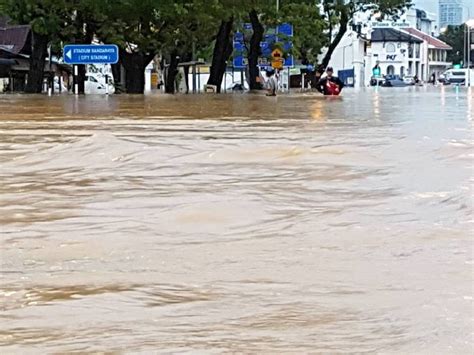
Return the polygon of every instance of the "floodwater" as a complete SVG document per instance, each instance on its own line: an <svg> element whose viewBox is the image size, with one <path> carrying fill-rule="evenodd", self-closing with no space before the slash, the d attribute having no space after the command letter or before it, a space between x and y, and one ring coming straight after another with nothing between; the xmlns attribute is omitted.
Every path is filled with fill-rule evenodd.
<svg viewBox="0 0 474 355"><path fill-rule="evenodd" d="M465 354L473 352L473 156L474 92L445 87L346 91L341 99L326 99L310 93L270 98L252 95L206 96L88 97L0 96L0 207L1 274L0 352L9 354L91 352L138 353L357 353L416 353Z"/></svg>

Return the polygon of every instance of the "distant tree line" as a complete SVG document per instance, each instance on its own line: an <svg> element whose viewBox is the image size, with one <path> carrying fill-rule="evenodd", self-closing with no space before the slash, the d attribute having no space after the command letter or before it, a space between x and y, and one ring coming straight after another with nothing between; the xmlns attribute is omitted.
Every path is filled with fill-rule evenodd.
<svg viewBox="0 0 474 355"><path fill-rule="evenodd" d="M294 25L293 54L305 64L312 64L323 69L327 66L335 49L350 26L353 14L358 11L369 11L386 16L396 17L411 4L410 0L281 0L278 13L276 7L276 0L0 0L0 13L9 17L13 23L32 26L32 50L26 92L41 93L47 50L51 44L54 53L61 55L62 44L88 44L95 40L105 43L118 44L120 51L120 63L112 68L115 77L120 76L120 64L125 70L125 92L130 93L143 93L145 82L144 73L146 66L159 54L169 65L165 85L166 93L174 93L175 87L174 83L179 63L201 57L212 62L209 83L220 88L227 65L233 54L233 34L244 23L251 23L252 31L248 49L249 81L251 89L259 88L257 63L260 54L260 45L266 29L280 23L289 22ZM80 68L79 89L84 91L85 67ZM322 48L327 48L327 54L318 62Z"/></svg>
<svg viewBox="0 0 474 355"><path fill-rule="evenodd" d="M463 25L453 26L448 26L444 32L440 35L440 39L451 46L453 48L448 54L447 61L456 64L465 64L466 59L465 56L467 46L465 41L466 37L467 26L464 23Z"/></svg>

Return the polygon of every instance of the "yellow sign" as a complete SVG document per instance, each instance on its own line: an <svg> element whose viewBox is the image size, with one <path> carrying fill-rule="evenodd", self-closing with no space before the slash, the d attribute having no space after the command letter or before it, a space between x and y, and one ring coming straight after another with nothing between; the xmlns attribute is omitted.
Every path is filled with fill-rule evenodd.
<svg viewBox="0 0 474 355"><path fill-rule="evenodd" d="M153 89L157 89L159 81L159 77L157 73L152 73L151 76L151 85Z"/></svg>
<svg viewBox="0 0 474 355"><path fill-rule="evenodd" d="M278 48L272 51L272 67L275 69L282 69L284 64L283 52L279 49Z"/></svg>

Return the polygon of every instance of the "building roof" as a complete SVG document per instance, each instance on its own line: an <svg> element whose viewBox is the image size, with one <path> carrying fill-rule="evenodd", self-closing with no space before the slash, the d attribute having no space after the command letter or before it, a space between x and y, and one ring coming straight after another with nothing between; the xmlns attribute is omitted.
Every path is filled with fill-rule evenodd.
<svg viewBox="0 0 474 355"><path fill-rule="evenodd" d="M428 42L429 46L433 48L438 49L452 50L452 47L447 44L444 42L434 37L413 28L407 28L403 30L405 31L424 40L424 41Z"/></svg>
<svg viewBox="0 0 474 355"><path fill-rule="evenodd" d="M23 26L8 26L4 27L0 27L0 48L8 51L14 54L31 54L31 49L29 44L30 42L30 27L25 25Z"/></svg>
<svg viewBox="0 0 474 355"><path fill-rule="evenodd" d="M423 40L406 32L401 31L393 28L375 28L372 33L371 38L371 42L401 42L422 43Z"/></svg>

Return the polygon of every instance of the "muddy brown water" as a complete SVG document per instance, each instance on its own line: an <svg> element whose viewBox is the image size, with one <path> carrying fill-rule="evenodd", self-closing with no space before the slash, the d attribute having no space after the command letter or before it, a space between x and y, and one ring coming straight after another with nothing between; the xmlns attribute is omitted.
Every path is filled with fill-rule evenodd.
<svg viewBox="0 0 474 355"><path fill-rule="evenodd" d="M162 353L437 353L467 354L473 350L473 147L474 92L449 88L413 88L356 91L346 90L342 99L330 100L309 93L273 98L252 95L206 96L88 97L0 96L0 300L0 352L5 353L69 353L73 352Z"/></svg>

